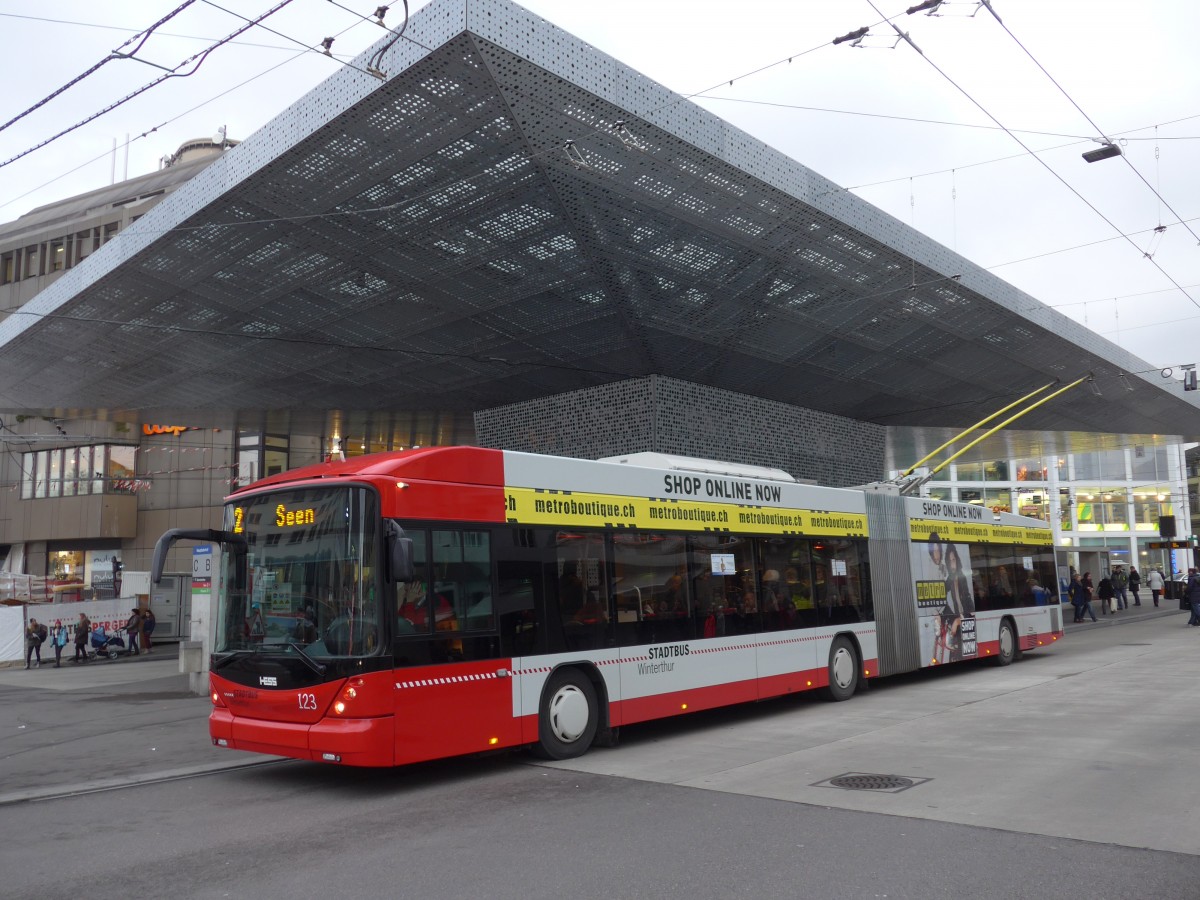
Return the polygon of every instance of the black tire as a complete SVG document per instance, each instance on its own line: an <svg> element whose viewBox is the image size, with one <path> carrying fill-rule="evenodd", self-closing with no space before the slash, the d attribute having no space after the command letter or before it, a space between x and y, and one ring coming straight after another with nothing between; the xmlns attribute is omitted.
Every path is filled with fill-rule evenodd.
<svg viewBox="0 0 1200 900"><path fill-rule="evenodd" d="M115 660L120 656L119 651L113 648L110 648L106 650L107 659L111 660Z"/></svg>
<svg viewBox="0 0 1200 900"><path fill-rule="evenodd" d="M1000 625L999 632L999 649L995 659L995 664L1001 667L1010 665L1017 657L1017 640L1014 628L1008 619L1003 619Z"/></svg>
<svg viewBox="0 0 1200 900"><path fill-rule="evenodd" d="M534 750L546 758L560 760L574 758L585 754L592 744L598 728L599 714L596 693L591 681L578 670L568 668L559 670L552 674L543 691L539 714L539 740Z"/></svg>
<svg viewBox="0 0 1200 900"><path fill-rule="evenodd" d="M853 645L850 640L843 636L838 636L832 643L827 667L828 685L823 692L828 700L838 702L847 700L855 693L859 679L859 661Z"/></svg>

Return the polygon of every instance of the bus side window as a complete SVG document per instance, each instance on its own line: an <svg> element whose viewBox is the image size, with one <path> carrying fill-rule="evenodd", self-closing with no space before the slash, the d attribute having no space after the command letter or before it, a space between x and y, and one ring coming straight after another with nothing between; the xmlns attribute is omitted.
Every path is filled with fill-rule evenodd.
<svg viewBox="0 0 1200 900"><path fill-rule="evenodd" d="M433 532L433 592L437 600L434 631L439 632L474 630L491 630L493 623L490 568L491 564L490 535L487 531L438 530Z"/></svg>
<svg viewBox="0 0 1200 900"><path fill-rule="evenodd" d="M498 607L502 655L518 657L534 654L538 650L539 632L536 611L536 595L535 580L540 581L540 567L530 563L498 562Z"/></svg>
<svg viewBox="0 0 1200 900"><path fill-rule="evenodd" d="M413 540L414 580L396 585L396 625L395 632L397 638L419 634L424 634L430 631L430 622L428 596L427 534L423 530L411 529L405 534Z"/></svg>
<svg viewBox="0 0 1200 900"><path fill-rule="evenodd" d="M558 576L555 570L555 531L548 528L497 527L492 529L492 547L496 564L497 595L496 610L501 657L518 657L546 652L547 632L553 630L554 623L547 621L546 614L548 597Z"/></svg>
<svg viewBox="0 0 1200 900"><path fill-rule="evenodd" d="M609 595L604 538L600 535L558 532L555 537L557 574L555 578L557 615L547 621L558 626L557 633L549 635L551 652L558 650L576 651L600 648L609 644L610 626Z"/></svg>
<svg viewBox="0 0 1200 900"><path fill-rule="evenodd" d="M691 591L687 560L686 541L683 535L664 533L616 534L612 538L614 565L614 587L619 604L618 611L617 640L621 646L687 640L693 636L695 625L692 614ZM631 614L635 603L640 604L635 616Z"/></svg>
<svg viewBox="0 0 1200 900"><path fill-rule="evenodd" d="M753 578L753 539L719 535L692 535L687 538L687 569L692 587L693 635L698 638L754 633L761 630L761 615L758 610L757 595L751 585Z"/></svg>

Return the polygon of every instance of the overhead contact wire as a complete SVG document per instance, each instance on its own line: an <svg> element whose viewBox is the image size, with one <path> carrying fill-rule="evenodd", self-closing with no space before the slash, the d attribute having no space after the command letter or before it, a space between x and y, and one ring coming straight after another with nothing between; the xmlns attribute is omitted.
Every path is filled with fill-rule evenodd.
<svg viewBox="0 0 1200 900"><path fill-rule="evenodd" d="M135 58L137 53L145 44L156 29L196 1L186 0L182 4L142 32L137 33L103 59L35 104L0 126L0 131L3 131L93 74L107 63L117 59ZM120 52L139 38L142 38L136 47L128 53Z"/></svg>
<svg viewBox="0 0 1200 900"><path fill-rule="evenodd" d="M0 163L0 169L44 147L79 128L99 118L154 87L171 78L188 77L196 73L212 52L292 2L292 0L283 0L255 20L249 22L226 37L216 42L205 50L186 59L166 74L134 91L126 96L34 146ZM180 75L179 70L192 63L196 65L189 71Z"/></svg>
<svg viewBox="0 0 1200 900"><path fill-rule="evenodd" d="M1043 160L1015 134L1005 126L977 100L924 53L917 54L977 108L1006 132L1023 150L1107 224L1144 258L1146 253L1129 236L1064 178ZM1185 290L1174 277L1169 274L1150 256L1147 260L1153 265L1194 305L1200 308L1200 303ZM883 15L873 0L866 1L879 15Z"/></svg>
<svg viewBox="0 0 1200 900"><path fill-rule="evenodd" d="M1102 130L1040 62L1004 23L989 6L989 11L1000 26L1026 55L1094 129L1096 133L1107 138ZM1142 182L1175 217L1199 244L1200 238L1196 233L1150 183L1122 152L1121 157L1125 163Z"/></svg>

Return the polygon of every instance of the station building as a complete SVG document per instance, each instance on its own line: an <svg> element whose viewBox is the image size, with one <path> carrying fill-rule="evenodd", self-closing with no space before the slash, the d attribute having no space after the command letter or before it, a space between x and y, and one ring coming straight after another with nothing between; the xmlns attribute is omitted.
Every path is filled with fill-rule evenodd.
<svg viewBox="0 0 1200 900"><path fill-rule="evenodd" d="M414 15L402 36L389 35L238 145L195 147L158 172L40 208L0 228L0 439L0 537L8 571L101 592L109 559L119 555L127 569L147 569L154 542L165 529L219 527L221 500L233 485L332 456L457 442L593 458L643 450L772 466L827 485L861 485L908 465L982 416L1041 386L1090 380L980 444L924 489L934 495L1044 516L1059 524L1061 549L1139 560L1157 515L1190 516L1182 445L1200 435L1200 403L1144 362L767 145L507 0L436 0ZM168 568L187 572L184 546Z"/></svg>

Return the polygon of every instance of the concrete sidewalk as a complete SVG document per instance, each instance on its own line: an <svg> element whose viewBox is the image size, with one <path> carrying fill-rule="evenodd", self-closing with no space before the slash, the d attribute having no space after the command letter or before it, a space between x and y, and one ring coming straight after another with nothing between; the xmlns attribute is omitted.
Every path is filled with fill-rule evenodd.
<svg viewBox="0 0 1200 900"><path fill-rule="evenodd" d="M1073 623L1074 609L1068 604L1063 604L1062 612L1065 631L1105 625L1113 626L1143 621L1173 615L1188 615L1189 612L1178 609L1179 600L1160 600L1160 607L1155 607L1148 599L1139 606L1133 606L1115 613L1101 614L1098 600L1093 600L1092 608L1096 615L1097 623L1092 623L1090 617L1082 623Z"/></svg>
<svg viewBox="0 0 1200 900"><path fill-rule="evenodd" d="M152 654L79 664L64 661L60 669L44 662L40 668L25 670L22 665L0 669L0 805L115 787L222 769L261 764L274 758L213 748L207 730L210 699L190 693L187 675L180 673L177 646L163 644Z"/></svg>

